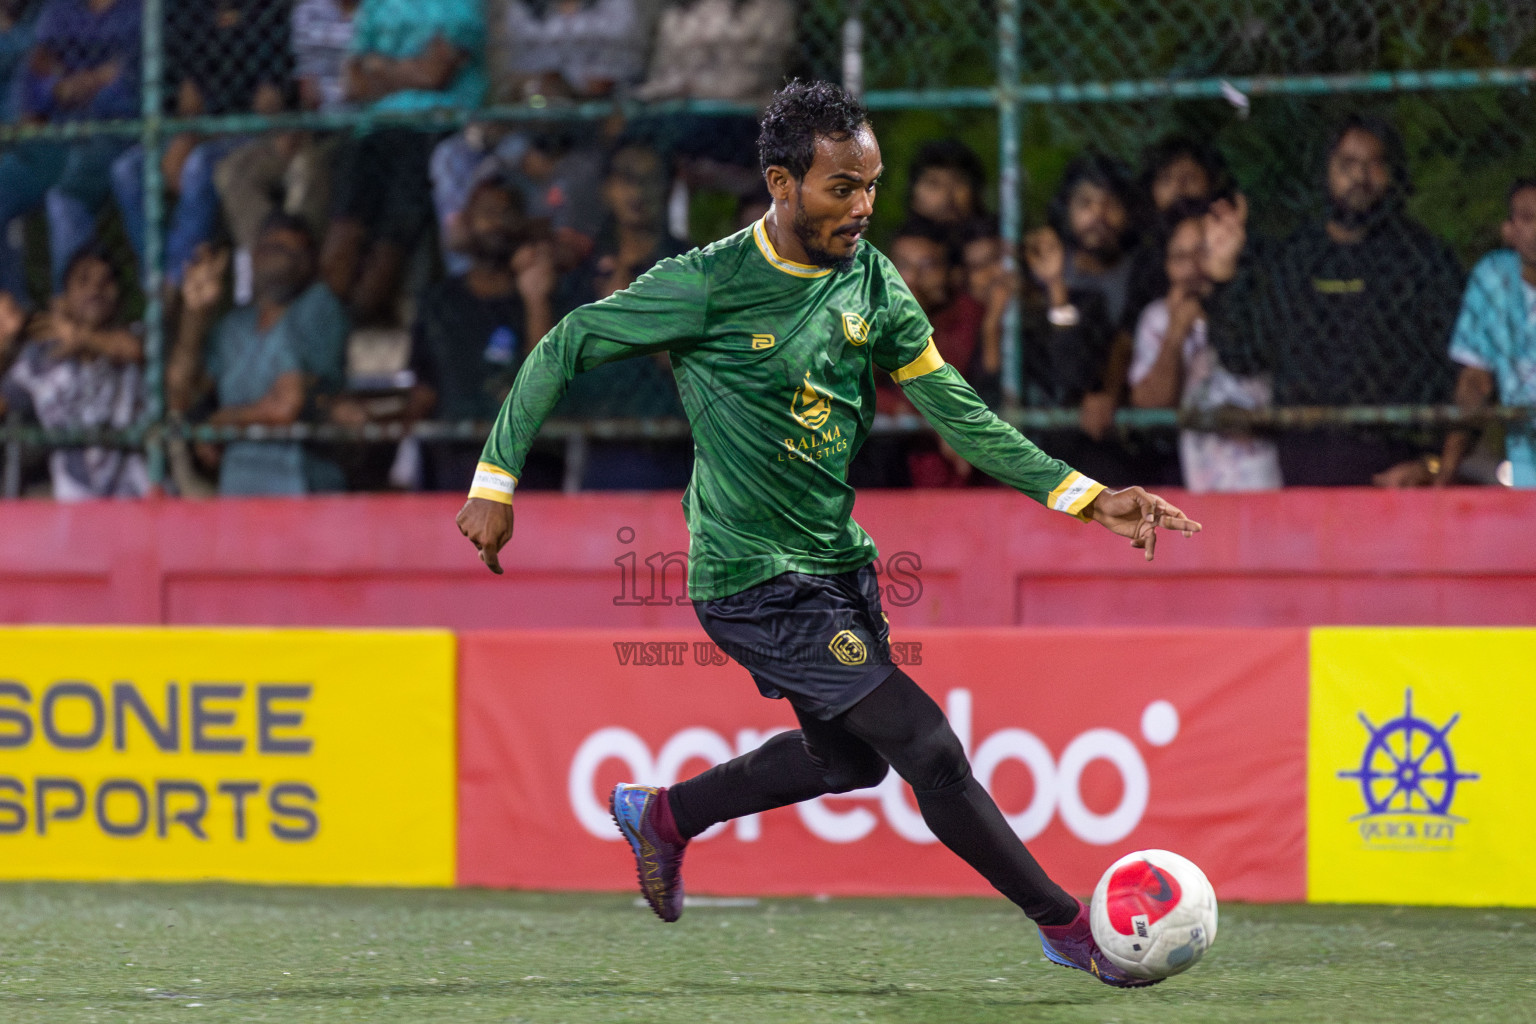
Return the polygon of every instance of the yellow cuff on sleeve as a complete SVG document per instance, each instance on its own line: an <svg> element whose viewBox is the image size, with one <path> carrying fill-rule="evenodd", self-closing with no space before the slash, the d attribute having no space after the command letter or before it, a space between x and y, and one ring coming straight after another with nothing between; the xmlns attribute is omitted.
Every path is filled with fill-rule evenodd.
<svg viewBox="0 0 1536 1024"><path fill-rule="evenodd" d="M911 379L930 373L944 366L945 362L931 336L925 348L918 357L906 365L891 373L893 380L899 384Z"/></svg>
<svg viewBox="0 0 1536 1024"><path fill-rule="evenodd" d="M469 498L479 498L512 505L514 491L517 479L501 468L481 461L477 466L469 494Z"/></svg>
<svg viewBox="0 0 1536 1024"><path fill-rule="evenodd" d="M1088 507L1097 495L1106 489L1103 485L1073 470L1047 496L1046 504L1054 510L1069 514L1088 522L1092 518L1087 512Z"/></svg>

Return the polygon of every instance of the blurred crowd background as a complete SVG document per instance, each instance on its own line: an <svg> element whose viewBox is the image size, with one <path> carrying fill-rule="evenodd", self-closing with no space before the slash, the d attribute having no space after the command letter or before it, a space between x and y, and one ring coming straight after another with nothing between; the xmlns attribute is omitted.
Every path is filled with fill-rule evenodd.
<svg viewBox="0 0 1536 1024"><path fill-rule="evenodd" d="M1247 491L1285 486L1536 485L1531 419L1508 415L1486 427L1436 423L1434 409L1536 406L1536 115L1536 9L1519 2L1340 0L1302 4L1053 0L1027 5L976 0L0 0L0 104L0 407L5 413L4 496L299 494L353 490L465 490L486 428L526 354L566 311L624 288L658 261L748 227L769 208L755 149L755 109L790 76L838 79L867 96L888 167L872 231L930 317L942 354L1045 449L1102 481ZM571 490L683 487L692 456L666 360L645 358L603 368L576 381L520 485ZM877 429L849 473L860 487L968 487L994 484L923 429L895 386L880 385Z"/></svg>

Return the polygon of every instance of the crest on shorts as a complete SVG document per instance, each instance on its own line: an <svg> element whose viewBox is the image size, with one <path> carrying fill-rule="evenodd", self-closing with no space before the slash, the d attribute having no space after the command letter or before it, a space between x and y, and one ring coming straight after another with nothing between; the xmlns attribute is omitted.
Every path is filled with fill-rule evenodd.
<svg viewBox="0 0 1536 1024"><path fill-rule="evenodd" d="M828 647L836 659L843 664L852 666L864 664L867 659L867 648L863 640L850 630L845 629L837 633L829 642Z"/></svg>
<svg viewBox="0 0 1536 1024"><path fill-rule="evenodd" d="M800 424L810 430L820 429L828 419L832 402L831 394L816 387L811 383L809 370L805 376L803 386L795 391L791 404L791 415Z"/></svg>
<svg viewBox="0 0 1536 1024"><path fill-rule="evenodd" d="M842 314L842 325L845 336L850 343L856 346L861 346L867 342L869 335L869 325L856 313L847 312Z"/></svg>

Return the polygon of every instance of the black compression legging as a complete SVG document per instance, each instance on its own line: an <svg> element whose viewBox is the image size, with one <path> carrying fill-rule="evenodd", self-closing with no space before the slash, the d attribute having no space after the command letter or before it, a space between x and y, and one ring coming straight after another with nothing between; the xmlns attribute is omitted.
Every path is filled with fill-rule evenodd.
<svg viewBox="0 0 1536 1024"><path fill-rule="evenodd" d="M912 787L924 821L936 836L1038 924L1068 924L1076 913L1076 901L1049 878L1007 824L992 798L974 778L962 747L938 705L899 668L888 679L848 711L826 722L796 709L801 729L776 735L754 751L714 767L669 789L670 803L680 833L690 838L716 823L829 794L878 785L890 766Z"/></svg>

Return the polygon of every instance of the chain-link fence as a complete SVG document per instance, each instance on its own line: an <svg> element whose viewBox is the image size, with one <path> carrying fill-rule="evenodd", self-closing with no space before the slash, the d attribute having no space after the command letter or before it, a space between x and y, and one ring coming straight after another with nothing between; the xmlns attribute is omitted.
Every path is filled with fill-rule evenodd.
<svg viewBox="0 0 1536 1024"><path fill-rule="evenodd" d="M98 380L94 411L51 421L44 401L10 402L5 483L12 494L24 455L84 439L144 449L146 478L158 485L190 442L246 437L453 441L483 433L484 417L409 414L410 322L431 281L466 266L455 232L473 172L463 172L455 199L452 160L481 169L493 157L527 179L534 161L562 187L590 192L587 214L540 204L547 193L524 190L556 239L611 230L601 182L613 161L581 154L640 141L670 154L670 222L700 244L729 230L752 203L751 120L765 86L790 74L844 81L871 106L892 175L877 210L876 238L886 242L909 213L907 165L934 136L961 136L982 152L1003 260L1025 268L1020 246L1029 229L1050 223L1065 240L1075 289L1108 295L1110 341L1094 379L1075 391L1051 386L1051 315L1031 276L1002 324L998 408L1023 427L1066 435L1088 422L1080 393L1110 393L1119 440L1135 456L1142 435L1176 426L1385 429L1395 451L1438 449L1440 429L1463 420L1528 426L1523 392L1475 415L1452 407L1456 368L1445 356L1467 271L1502 239L1511 182L1536 171L1530 84L1536 80L1536 12L1515 0L1130 3L1120 0L439 0L10 0L0 4L0 69L9 82L0 152L0 286L35 315L0 315L12 363L29 339L109 355L119 328L141 339L144 369L130 380ZM250 291L255 236L274 209L310 225L320 272L358 324L382 309L396 324L352 333L352 382L335 381L290 424L203 420L226 388L212 378L199 395L178 375L178 344L209 359L215 342L188 329L188 275L217 249L233 252L208 322ZM1171 240L1152 187L1172 137L1201 159L1215 155L1206 191L1247 200L1246 238L1232 276L1202 301L1209 346L1233 372L1267 381L1263 400L1137 394L1139 309L1177 295L1165 264ZM549 432L578 456L582 445L680 436L665 370L650 367L578 397ZM1102 154L1124 209L1124 231L1097 256L1060 183L1082 153ZM1341 123L1357 117L1379 147L1385 185L1328 177ZM120 296L88 332L58 325L105 296L66 288L73 265L99 249L118 275ZM879 432L902 434L917 424L881 416ZM569 278L591 253L577 251L562 267ZM378 337L384 357L357 358Z"/></svg>

